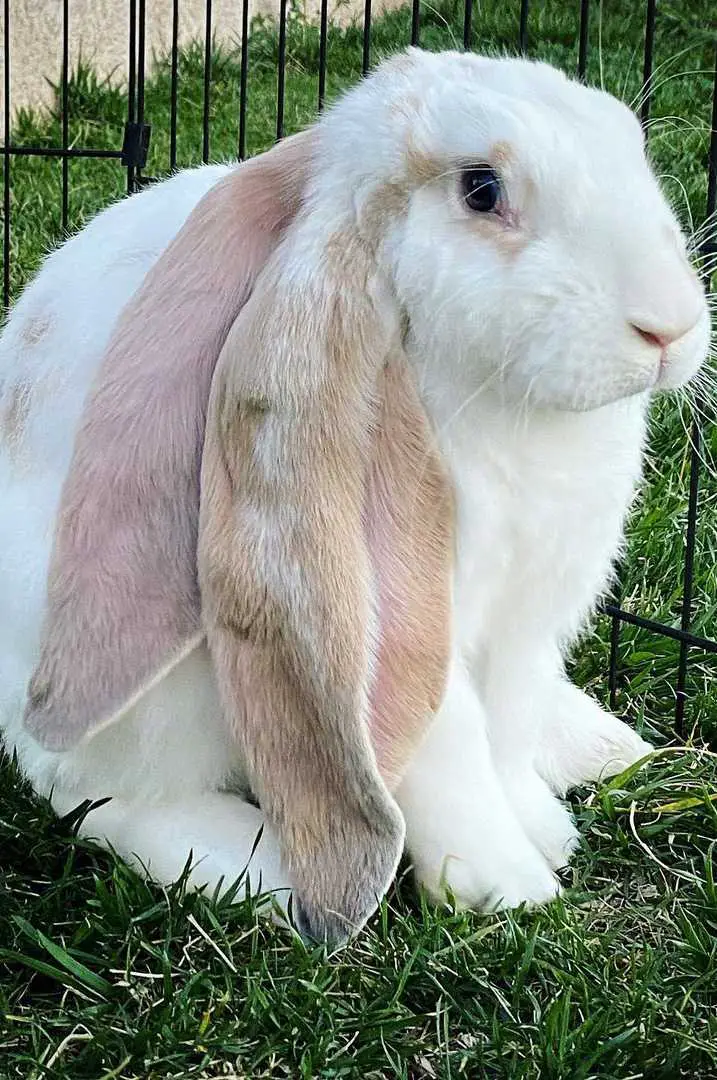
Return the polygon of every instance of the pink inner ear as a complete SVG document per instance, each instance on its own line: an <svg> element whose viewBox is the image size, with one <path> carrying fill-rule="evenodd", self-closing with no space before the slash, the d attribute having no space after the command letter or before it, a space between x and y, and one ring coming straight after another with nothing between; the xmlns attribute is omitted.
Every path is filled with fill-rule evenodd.
<svg viewBox="0 0 717 1080"><path fill-rule="evenodd" d="M431 697L429 687L417 682L409 655L424 644L419 637L421 629L413 624L410 593L417 586L395 546L395 523L388 516L386 507L374 505L366 530L374 567L379 632L374 681L371 692L370 725L371 740L382 777L390 790L395 790L410 760L411 755L438 706L438 697ZM431 657L426 657L426 664L431 664Z"/></svg>
<svg viewBox="0 0 717 1080"><path fill-rule="evenodd" d="M364 530L373 565L379 637L370 713L371 737L380 771L389 789L396 788L418 743L441 703L450 653L450 589L453 542L453 510L450 486L442 467L424 411L404 360L391 363L384 373L382 403L376 428L373 462L367 485Z"/></svg>
<svg viewBox="0 0 717 1080"><path fill-rule="evenodd" d="M48 580L48 605L40 660L30 686L25 725L46 748L69 748L88 732L109 721L161 671L186 652L190 640L200 635L200 604L196 567L200 466L207 406L214 367L229 329L247 298L255 279L298 206L309 167L313 138L307 133L289 140L237 169L202 200L123 313L115 329L78 429L71 466L63 489Z"/></svg>

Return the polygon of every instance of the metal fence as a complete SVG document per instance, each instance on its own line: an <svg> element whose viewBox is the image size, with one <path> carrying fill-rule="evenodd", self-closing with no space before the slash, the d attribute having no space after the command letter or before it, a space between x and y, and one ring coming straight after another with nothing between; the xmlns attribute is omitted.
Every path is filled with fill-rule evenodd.
<svg viewBox="0 0 717 1080"><path fill-rule="evenodd" d="M80 157L114 159L125 172L128 193L153 180L145 175L152 117L145 115L146 37L146 0L129 0L127 113L122 145L97 149L69 146L69 64L70 0L62 0L62 60L60 90L61 142L54 147L13 144L10 81L12 0L4 0L3 52L4 58L3 223L3 299L6 309L10 299L12 160L24 156L37 156L61 160L61 219L63 231L68 226L69 162ZM679 625L672 625L624 610L619 601L603 604L603 613L612 621L608 677L611 705L615 705L619 680L619 651L621 627L626 623L680 643L674 683L676 733L684 734L688 668L691 652L717 658L717 640L693 633L693 581L701 464L701 430L696 417L689 433L689 499L686 525ZM236 149L239 159L246 157L248 80L250 60L250 21L249 0L237 2L237 31L241 41L241 59ZM642 86L640 113L644 125L649 121L652 100L657 0L646 0L642 41ZM179 0L172 0L169 135L169 169L177 167L177 109L179 82ZM284 130L289 0L278 0L278 59L276 73L276 138L282 137ZM205 0L202 161L210 159L210 104L212 92L212 0ZM711 110L705 217L713 213L717 205L717 44L716 40ZM578 76L584 78L587 70L591 8L599 8L595 0L576 0L575 37ZM317 112L326 101L327 47L329 25L328 0L320 0ZM530 55L530 0L520 0L514 50ZM364 0L362 42L362 72L368 72L372 59L372 0ZM462 23L463 48L472 48L480 10L472 0L465 0ZM410 44L421 45L421 0L411 0ZM700 248L703 255L715 254L717 247L707 234Z"/></svg>

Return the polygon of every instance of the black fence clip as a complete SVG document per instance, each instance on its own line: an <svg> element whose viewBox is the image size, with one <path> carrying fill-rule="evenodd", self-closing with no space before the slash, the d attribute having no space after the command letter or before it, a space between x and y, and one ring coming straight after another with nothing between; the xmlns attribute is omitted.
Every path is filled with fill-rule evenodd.
<svg viewBox="0 0 717 1080"><path fill-rule="evenodd" d="M151 134L151 125L137 122L130 122L125 124L122 151L121 164L126 167L144 168L146 165Z"/></svg>

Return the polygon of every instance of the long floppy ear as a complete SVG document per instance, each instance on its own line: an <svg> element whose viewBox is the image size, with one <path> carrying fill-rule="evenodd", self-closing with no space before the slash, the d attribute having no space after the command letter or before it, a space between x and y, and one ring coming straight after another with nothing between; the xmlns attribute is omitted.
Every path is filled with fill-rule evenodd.
<svg viewBox="0 0 717 1080"><path fill-rule="evenodd" d="M214 367L229 329L251 291L255 278L298 207L308 173L314 135L306 131L236 169L205 196L151 272L118 321L87 402L77 434L71 465L62 493L48 578L47 612L39 662L30 685L25 725L45 747L63 750L118 716L202 639L196 560L200 465L207 405Z"/></svg>
<svg viewBox="0 0 717 1080"><path fill-rule="evenodd" d="M390 883L403 847L404 821L389 791L441 697L447 659L451 530L450 497L426 420L408 375L401 348L401 322L391 289L376 270L372 248L351 228L338 233L306 205L259 277L254 293L231 329L216 369L210 402L201 480L199 571L205 625L226 712L245 754L256 796L278 835L292 879L297 922L311 936L339 941L365 921Z"/></svg>
<svg viewBox="0 0 717 1080"><path fill-rule="evenodd" d="M391 791L398 787L416 745L439 706L444 691L450 653L451 577L453 558L454 519L453 494L439 452L405 357L400 354L392 358L379 375L376 422L368 480L364 530L373 568L379 632L374 651L374 670L369 718L371 738L381 775Z"/></svg>

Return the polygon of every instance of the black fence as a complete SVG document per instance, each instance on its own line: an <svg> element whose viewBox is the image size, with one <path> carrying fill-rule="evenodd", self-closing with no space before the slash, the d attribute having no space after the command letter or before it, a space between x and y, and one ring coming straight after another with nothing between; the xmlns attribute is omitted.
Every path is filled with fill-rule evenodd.
<svg viewBox="0 0 717 1080"><path fill-rule="evenodd" d="M68 226L69 161L79 158L113 158L126 173L126 188L130 194L153 179L145 174L152 118L145 115L146 35L146 0L128 0L127 114L122 145L100 148L69 146L69 66L70 0L62 0L62 57L60 95L61 142L58 146L15 145L12 140L11 85L11 28L13 15L11 0L4 0L3 52L4 56L3 227L3 299L6 309L10 300L12 159L24 156L37 156L61 160L61 220L63 232ZM693 633L693 581L700 484L702 435L699 417L694 417L689 434L689 499L686 525L679 625L672 625L624 610L619 601L603 604L603 613L612 621L608 676L611 705L615 705L619 682L619 651L621 627L626 623L680 644L673 688L675 731L684 734L688 668L691 652L717 658L717 640ZM250 0L237 0L237 35L242 41L236 147L237 156L242 160L247 154L248 73L250 69ZM645 0L642 46L642 87L639 109L643 125L648 125L652 101L656 26L658 17L657 0ZM177 130L179 78L179 0L172 0L170 63L169 171L177 167ZM212 0L205 0L202 124L202 162L210 160L210 106L212 91ZM278 15L278 55L276 67L276 138L284 135L289 0L280 0ZM717 30L715 26L714 63L707 173L705 219L714 213L717 205ZM590 20L601 7L590 0L578 0L575 13L576 74L585 79L588 62ZM326 100L329 21L328 0L320 0L317 111L322 109ZM531 0L520 0L514 50L531 55ZM364 74L372 63L372 0L364 0L361 63ZM465 0L462 22L462 47L472 48L481 7ZM410 44L421 45L422 1L411 0ZM698 251L701 256L714 256L717 248L708 229Z"/></svg>

